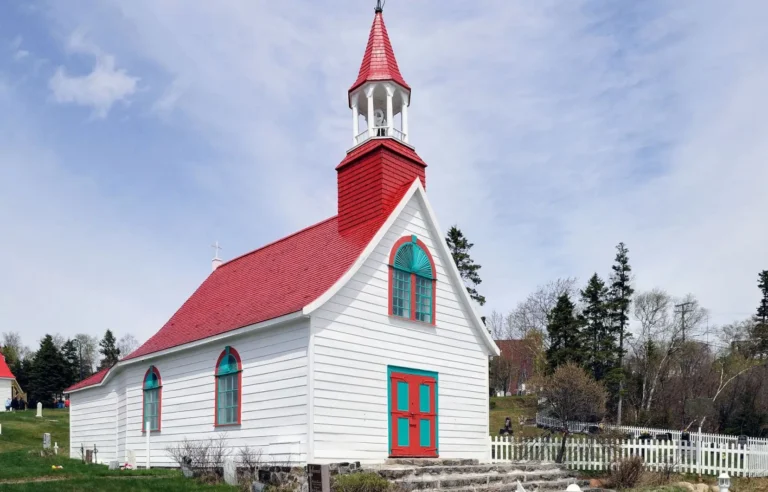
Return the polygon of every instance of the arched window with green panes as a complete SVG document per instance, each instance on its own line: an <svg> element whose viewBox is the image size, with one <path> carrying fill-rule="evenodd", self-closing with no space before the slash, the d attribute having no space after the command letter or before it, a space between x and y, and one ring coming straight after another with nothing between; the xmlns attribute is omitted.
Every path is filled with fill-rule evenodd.
<svg viewBox="0 0 768 492"><path fill-rule="evenodd" d="M231 347L227 346L220 356L217 362L215 375L216 381L216 406L215 425L240 425L242 380L242 370L241 361L238 353Z"/></svg>
<svg viewBox="0 0 768 492"><path fill-rule="evenodd" d="M150 366L145 375L143 383L143 403L142 430L146 432L148 423L150 431L159 431L161 422L161 396L162 386L159 372L155 366Z"/></svg>
<svg viewBox="0 0 768 492"><path fill-rule="evenodd" d="M390 258L390 314L399 317L429 323L434 323L435 315L435 270L432 258L423 242L414 235L400 239L394 246Z"/></svg>

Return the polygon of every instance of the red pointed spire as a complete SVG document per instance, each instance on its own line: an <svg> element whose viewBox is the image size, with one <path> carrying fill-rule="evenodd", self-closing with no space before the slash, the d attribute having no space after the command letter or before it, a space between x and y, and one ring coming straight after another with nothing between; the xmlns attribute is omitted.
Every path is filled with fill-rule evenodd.
<svg viewBox="0 0 768 492"><path fill-rule="evenodd" d="M390 80L400 85L410 92L410 86L406 83L401 74L389 39L381 10L377 8L365 52L357 79L349 90L350 93L368 81Z"/></svg>

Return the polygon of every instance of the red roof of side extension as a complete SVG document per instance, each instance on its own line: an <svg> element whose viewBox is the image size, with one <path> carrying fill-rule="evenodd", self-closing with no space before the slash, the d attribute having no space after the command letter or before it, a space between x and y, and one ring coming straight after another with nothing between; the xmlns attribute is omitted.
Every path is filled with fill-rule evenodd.
<svg viewBox="0 0 768 492"><path fill-rule="evenodd" d="M410 88L401 75L387 32L382 13L376 12L368 42L357 79L348 92L352 92L367 81L384 80L394 81L410 92Z"/></svg>
<svg viewBox="0 0 768 492"><path fill-rule="evenodd" d="M8 366L3 355L1 353L0 355L0 378L6 378L15 379L15 377Z"/></svg>
<svg viewBox="0 0 768 492"><path fill-rule="evenodd" d="M103 369L64 390L65 393L82 388L100 383L104 378L109 370L109 368Z"/></svg>

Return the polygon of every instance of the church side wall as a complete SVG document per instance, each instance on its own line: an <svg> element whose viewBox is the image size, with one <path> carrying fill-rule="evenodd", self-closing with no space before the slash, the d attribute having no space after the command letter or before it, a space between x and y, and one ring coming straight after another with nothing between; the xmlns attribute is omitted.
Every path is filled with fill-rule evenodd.
<svg viewBox="0 0 768 492"><path fill-rule="evenodd" d="M93 450L95 445L97 451L96 460L100 463L106 463L111 460L117 459L117 425L116 418L117 390L119 381L113 380L105 386L96 387L72 393L70 397L70 457L74 459L81 459L81 447ZM51 440L56 440L54 435Z"/></svg>
<svg viewBox="0 0 768 492"><path fill-rule="evenodd" d="M8 379L0 379L0 412L5 412L5 403L7 399L12 397L12 380Z"/></svg>
<svg viewBox="0 0 768 492"><path fill-rule="evenodd" d="M427 223L423 204L414 196L383 240L348 284L324 305L312 314L313 390L313 426L314 458L318 461L382 461L388 457L388 414L387 369L389 365L438 372L438 444L440 457L487 459L488 441L488 356L483 342L475 330L457 292L462 286L451 281L443 265L452 259L442 257L435 243L443 237ZM425 243L433 256L437 271L436 304L436 326L388 316L388 265L391 248L399 238L415 234Z"/></svg>
<svg viewBox="0 0 768 492"><path fill-rule="evenodd" d="M158 369L162 380L162 402L161 431L150 434L151 466L178 466L171 459L165 448L176 446L184 440L202 441L224 437L234 457L244 445L261 452L263 461L306 461L307 425L307 354L309 321L305 319L268 330L226 339L219 342L125 366L121 373L125 386L124 437L125 449L134 451L139 467L146 462L146 436L142 431L143 379L148 368L153 365ZM228 344L238 352L242 361L242 425L214 427L215 390L214 368L221 353Z"/></svg>

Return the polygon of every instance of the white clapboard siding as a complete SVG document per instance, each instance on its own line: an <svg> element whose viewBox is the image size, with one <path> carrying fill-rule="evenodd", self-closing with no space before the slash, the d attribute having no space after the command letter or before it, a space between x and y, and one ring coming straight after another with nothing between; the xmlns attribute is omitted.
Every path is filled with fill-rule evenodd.
<svg viewBox="0 0 768 492"><path fill-rule="evenodd" d="M693 473L716 475L725 472L731 476L768 477L768 445L739 445L732 443L699 443L675 440L605 439L578 437L567 438L563 462L569 469L606 471L614 467L619 459L636 456L641 457L645 468L651 471L671 471L677 473ZM560 438L546 439L526 439L492 436L490 440L490 462L501 462L526 460L555 461L563 443Z"/></svg>
<svg viewBox="0 0 768 492"><path fill-rule="evenodd" d="M12 397L12 380L0 378L0 412L5 412L5 404L7 399Z"/></svg>
<svg viewBox="0 0 768 492"><path fill-rule="evenodd" d="M151 466L176 466L166 449L175 446L185 439L201 441L224 436L231 452L235 455L243 446L262 451L264 458L277 462L302 462L306 460L307 434L307 351L309 331L309 320L300 320L292 324L238 336L123 367L103 386L72 393L73 450L80 445L77 436L86 435L104 445L110 442L120 461L125 460L127 450L134 450L139 467L146 463L146 435L142 432L143 378L151 364L159 371L162 381L161 430L150 435ZM239 353L243 364L242 381L242 425L214 428L215 402L215 364L227 344ZM92 402L86 409L82 401Z"/></svg>
<svg viewBox="0 0 768 492"><path fill-rule="evenodd" d="M485 346L471 324L470 317L456 291L465 287L453 283L444 267L445 261L436 245L443 238L427 221L420 199L414 196L362 266L348 283L312 315L312 378L314 459L318 461L382 461L388 457L388 425L387 365L438 372L438 444L440 456L487 459L488 380L488 358ZM397 319L388 315L389 256L394 243L402 237L415 234L429 249L435 263L437 279L436 296L436 326Z"/></svg>
<svg viewBox="0 0 768 492"><path fill-rule="evenodd" d="M116 419L117 413L117 384L110 387L99 387L88 391L73 393L70 397L70 458L82 458L81 449L97 450L96 461L104 463L117 458L117 433L118 427Z"/></svg>

